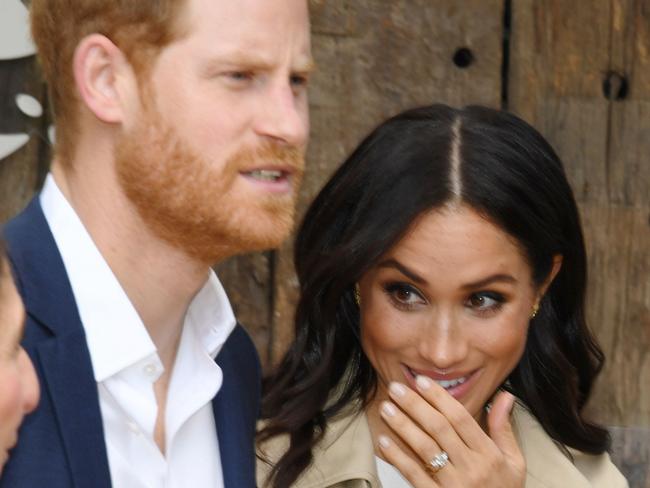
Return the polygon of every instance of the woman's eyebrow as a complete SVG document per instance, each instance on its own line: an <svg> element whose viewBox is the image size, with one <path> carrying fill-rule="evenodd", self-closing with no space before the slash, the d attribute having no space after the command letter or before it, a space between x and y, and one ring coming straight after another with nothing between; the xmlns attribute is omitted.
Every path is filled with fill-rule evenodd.
<svg viewBox="0 0 650 488"><path fill-rule="evenodd" d="M514 277L508 274L500 273L502 274L495 274L475 282L465 284L461 287L464 289L474 289L481 288L496 282L515 284L519 281Z"/></svg>
<svg viewBox="0 0 650 488"><path fill-rule="evenodd" d="M390 258L380 262L377 266L379 268L394 268L413 281L419 284L426 284L427 282L424 278L417 274L417 273L395 259L394 258Z"/></svg>

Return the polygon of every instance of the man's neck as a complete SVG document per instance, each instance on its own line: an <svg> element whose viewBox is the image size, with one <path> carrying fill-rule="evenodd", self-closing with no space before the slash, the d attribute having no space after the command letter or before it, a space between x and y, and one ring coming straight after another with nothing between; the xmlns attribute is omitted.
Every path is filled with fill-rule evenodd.
<svg viewBox="0 0 650 488"><path fill-rule="evenodd" d="M206 282L210 267L189 258L186 254L162 241L152 234L122 192L108 164L88 166L87 162L65 169L55 161L52 170L56 183L77 214L138 313L158 350L163 365L167 371L171 371L176 354L186 312L193 298ZM92 178L88 173L92 170Z"/></svg>

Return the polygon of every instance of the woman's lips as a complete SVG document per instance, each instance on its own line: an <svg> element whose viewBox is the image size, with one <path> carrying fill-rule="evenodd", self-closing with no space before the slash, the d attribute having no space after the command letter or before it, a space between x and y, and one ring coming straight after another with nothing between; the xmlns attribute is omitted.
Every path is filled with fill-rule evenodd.
<svg viewBox="0 0 650 488"><path fill-rule="evenodd" d="M452 396L457 399L461 398L471 389L477 375L478 370L463 372L457 372L442 374L429 371L413 369L402 363L402 368L408 384L412 389L417 390L416 377L421 375L429 378L441 386Z"/></svg>

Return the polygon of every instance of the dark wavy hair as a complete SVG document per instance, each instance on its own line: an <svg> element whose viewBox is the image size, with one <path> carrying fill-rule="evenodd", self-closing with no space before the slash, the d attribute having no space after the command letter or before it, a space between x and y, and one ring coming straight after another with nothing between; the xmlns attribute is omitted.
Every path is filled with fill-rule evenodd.
<svg viewBox="0 0 650 488"><path fill-rule="evenodd" d="M354 283L399 241L417 218L424 213L458 199L516 239L525 254L538 286L549 276L555 255L563 255L562 267L546 292L529 332L523 357L507 378L506 387L526 405L551 438L565 446L595 454L605 452L610 442L607 430L584 419L582 412L605 357L585 324L584 309L586 278L585 248L577 206L562 165L554 150L533 127L512 114L475 105L456 110L442 104L410 110L391 118L374 130L339 168L308 209L296 239L294 261L300 284L300 297L295 316L295 339L273 374L265 379L262 415L266 422L258 437L260 443L280 434L289 434L290 446L271 471L272 487L289 487L312 461L312 448L323 437L328 421L354 405L362 410L376 390L376 376L359 343L359 311L354 300Z"/></svg>

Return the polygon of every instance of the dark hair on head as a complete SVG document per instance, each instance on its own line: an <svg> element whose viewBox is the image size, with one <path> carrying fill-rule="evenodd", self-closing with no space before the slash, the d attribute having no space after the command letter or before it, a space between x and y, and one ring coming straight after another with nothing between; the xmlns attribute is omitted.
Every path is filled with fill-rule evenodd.
<svg viewBox="0 0 650 488"><path fill-rule="evenodd" d="M309 208L297 236L294 259L300 285L300 297L295 317L295 339L273 375L265 380L262 416L267 420L258 437L261 442L277 435L289 433L290 447L273 468L271 478L273 487L289 487L312 461L312 448L324 433L328 421L351 406L361 410L376 391L376 376L359 343L359 311L353 296L354 283L397 243L418 217L452 202L465 204L516 239L527 258L538 286L550 275L555 255L562 255L562 266L541 302L539 312L533 320L522 359L508 377L507 388L522 400L553 439L568 447L595 454L604 452L610 444L608 431L584 419L581 413L605 358L585 324L584 307L586 280L585 248L577 206L559 158L542 136L530 125L511 114L479 106L454 109L442 104L407 111L386 121L373 131L335 173Z"/></svg>

